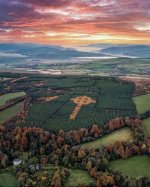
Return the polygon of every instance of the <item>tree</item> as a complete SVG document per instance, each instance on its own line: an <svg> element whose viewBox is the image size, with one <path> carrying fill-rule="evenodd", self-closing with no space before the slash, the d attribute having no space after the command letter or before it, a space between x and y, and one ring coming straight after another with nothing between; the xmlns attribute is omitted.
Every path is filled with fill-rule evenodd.
<svg viewBox="0 0 150 187"><path fill-rule="evenodd" d="M3 168L7 168L6 167L8 163L8 157L5 153L2 157L1 164Z"/></svg>
<svg viewBox="0 0 150 187"><path fill-rule="evenodd" d="M90 134L95 137L95 138L99 136L101 132L100 127L99 129L98 125L93 125L90 131Z"/></svg>
<svg viewBox="0 0 150 187"><path fill-rule="evenodd" d="M23 136L21 139L21 144L25 150L27 148L28 140L26 136Z"/></svg>
<svg viewBox="0 0 150 187"><path fill-rule="evenodd" d="M95 177L93 178L97 178L97 173L95 168L92 168L90 171L90 176Z"/></svg>
<svg viewBox="0 0 150 187"><path fill-rule="evenodd" d="M81 159L86 156L86 154L84 150L85 149L81 149L81 147L78 151L78 159Z"/></svg>
<svg viewBox="0 0 150 187"><path fill-rule="evenodd" d="M45 148L44 147L40 147L40 151L39 149L40 155L44 155L45 153Z"/></svg>
<svg viewBox="0 0 150 187"><path fill-rule="evenodd" d="M108 175L105 173L103 173L103 174L99 176L100 182L102 185L103 186L111 186L109 185L113 186L115 185L115 183L114 176Z"/></svg>
<svg viewBox="0 0 150 187"><path fill-rule="evenodd" d="M86 165L85 168L88 172L89 171L92 169L92 162L89 160Z"/></svg>
<svg viewBox="0 0 150 187"><path fill-rule="evenodd" d="M52 179L52 186L55 187L62 187L61 181L61 177L59 173L59 171L56 171Z"/></svg>

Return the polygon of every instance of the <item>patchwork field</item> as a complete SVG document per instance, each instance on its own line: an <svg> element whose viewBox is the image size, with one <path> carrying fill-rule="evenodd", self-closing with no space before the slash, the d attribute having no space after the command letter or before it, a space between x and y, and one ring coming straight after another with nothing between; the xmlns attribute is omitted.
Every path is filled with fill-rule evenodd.
<svg viewBox="0 0 150 187"><path fill-rule="evenodd" d="M150 118L143 120L144 127L146 135L150 137Z"/></svg>
<svg viewBox="0 0 150 187"><path fill-rule="evenodd" d="M134 101L136 105L136 107L138 114L141 114L147 111L148 110L150 110L150 94L148 94L144 95L138 96L134 98Z"/></svg>
<svg viewBox="0 0 150 187"><path fill-rule="evenodd" d="M8 101L14 99L18 97L21 97L26 95L25 92L14 92L16 93L11 93L5 94L0 96L0 106L2 106Z"/></svg>
<svg viewBox="0 0 150 187"><path fill-rule="evenodd" d="M150 180L150 160L149 156L133 156L133 157L126 159L122 160L124 159L118 159L120 160L113 161L110 163L110 167L114 170L116 170L120 171L129 176L137 178L141 176L144 176L149 178Z"/></svg>
<svg viewBox="0 0 150 187"><path fill-rule="evenodd" d="M6 171L7 172L2 171L4 172L0 171L0 187L19 187L19 184L16 177L10 172L8 172Z"/></svg>
<svg viewBox="0 0 150 187"><path fill-rule="evenodd" d="M129 129L131 128L122 128L124 129L120 129L115 131L110 134L96 140L91 142L85 143L81 145L84 148L99 148L101 146L113 145L116 141L128 142L132 140L133 139L131 130Z"/></svg>

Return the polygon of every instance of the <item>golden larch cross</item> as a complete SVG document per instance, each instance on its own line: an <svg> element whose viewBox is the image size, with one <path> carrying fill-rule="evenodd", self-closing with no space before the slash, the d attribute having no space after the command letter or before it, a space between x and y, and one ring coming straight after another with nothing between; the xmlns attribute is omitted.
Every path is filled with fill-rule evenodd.
<svg viewBox="0 0 150 187"><path fill-rule="evenodd" d="M69 119L72 120L74 120L79 112L82 106L92 104L90 103L95 103L97 102L89 97L85 96L80 96L78 97L77 97L73 99L70 99L76 104L77 104L76 108L73 110L72 114L71 114Z"/></svg>

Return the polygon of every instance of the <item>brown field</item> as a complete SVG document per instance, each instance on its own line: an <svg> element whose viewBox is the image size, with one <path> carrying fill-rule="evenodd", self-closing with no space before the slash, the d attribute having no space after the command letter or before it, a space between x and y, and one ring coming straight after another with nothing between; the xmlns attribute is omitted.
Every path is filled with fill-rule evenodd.
<svg viewBox="0 0 150 187"><path fill-rule="evenodd" d="M20 78L14 79L10 82L13 83L14 83L20 80L27 79L29 77L22 77Z"/></svg>
<svg viewBox="0 0 150 187"><path fill-rule="evenodd" d="M41 82L34 83L33 86L35 87L39 87L44 85L45 81L39 81Z"/></svg>
<svg viewBox="0 0 150 187"><path fill-rule="evenodd" d="M44 97L38 99L41 101L48 102L53 100L59 98L59 96L47 96L49 97Z"/></svg>
<svg viewBox="0 0 150 187"><path fill-rule="evenodd" d="M88 105L92 103L96 103L96 101L94 100L92 100L92 98L85 96L81 96L77 97L73 99L70 100L73 101L77 106L76 107L70 116L69 120L70 118L70 120L74 120L79 112L82 106Z"/></svg>

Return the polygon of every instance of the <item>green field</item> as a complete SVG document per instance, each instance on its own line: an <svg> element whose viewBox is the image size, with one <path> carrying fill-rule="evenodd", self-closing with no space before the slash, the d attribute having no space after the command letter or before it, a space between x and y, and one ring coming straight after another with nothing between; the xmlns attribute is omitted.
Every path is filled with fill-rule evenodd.
<svg viewBox="0 0 150 187"><path fill-rule="evenodd" d="M14 92L16 93L11 93L5 94L0 96L0 106L2 106L9 100L14 99L18 97L25 96L25 92Z"/></svg>
<svg viewBox="0 0 150 187"><path fill-rule="evenodd" d="M27 79L18 82L14 89L18 86L20 90L26 88L26 92L32 99L32 104L28 111L28 116L25 123L19 126L38 126L43 128L47 130L50 129L57 131L57 130L62 129L66 131L75 129L77 130L84 127L89 127L95 124L102 125L109 120L119 116L119 117L134 116L136 115L136 111L132 97L134 93L134 85L130 83L122 83L118 82L115 78L99 77L70 76L58 77L31 76ZM77 105L70 100L80 96L87 96L96 101L96 103L92 103L88 105L82 107L78 114L74 120L70 120L69 118L71 114ZM42 103L38 101L38 98L47 96L57 96L60 98L48 102ZM38 87L32 86L41 81L44 83Z"/></svg>
<svg viewBox="0 0 150 187"><path fill-rule="evenodd" d="M4 110L0 112L0 124L3 123L9 119L15 116L16 115L17 115L21 108L23 104L23 102L20 102L12 106L7 109Z"/></svg>
<svg viewBox="0 0 150 187"><path fill-rule="evenodd" d="M115 131L110 134L98 139L94 141L85 143L81 145L84 148L99 148L101 146L111 145L115 143L116 141L120 141L129 142L131 139L132 141L133 136L132 138L132 133L130 129L131 128L122 128L124 129L120 129Z"/></svg>
<svg viewBox="0 0 150 187"><path fill-rule="evenodd" d="M144 127L146 135L149 136L150 136L150 118L143 120Z"/></svg>
<svg viewBox="0 0 150 187"><path fill-rule="evenodd" d="M150 94L148 94L144 95L138 96L134 98L134 102L135 102L138 113L139 114L141 114L147 111L148 110L150 110Z"/></svg>
<svg viewBox="0 0 150 187"><path fill-rule="evenodd" d="M86 171L78 170L70 170L70 176L68 177L66 182L64 186L67 187L76 187L85 186L89 186L89 187L93 184L95 184L95 180L89 176L89 175Z"/></svg>
<svg viewBox="0 0 150 187"><path fill-rule="evenodd" d="M150 157L148 156L135 156L131 157L127 159L121 159L114 161L113 160L110 164L110 166L113 170L117 170L129 176L137 178L141 176L146 177L148 177L150 180Z"/></svg>
<svg viewBox="0 0 150 187"><path fill-rule="evenodd" d="M11 172L7 172L6 170L6 172L2 171L0 171L0 187L19 187L19 185L17 179Z"/></svg>

